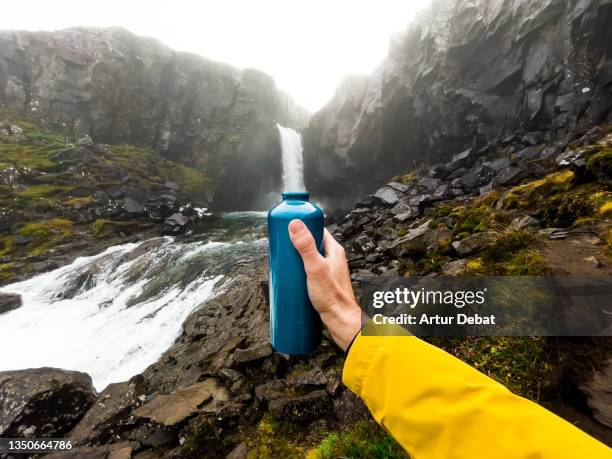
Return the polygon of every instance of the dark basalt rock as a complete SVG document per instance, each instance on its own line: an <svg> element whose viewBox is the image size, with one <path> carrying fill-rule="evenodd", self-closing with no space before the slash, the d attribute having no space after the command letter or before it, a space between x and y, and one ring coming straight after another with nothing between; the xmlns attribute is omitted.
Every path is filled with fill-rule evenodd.
<svg viewBox="0 0 612 459"><path fill-rule="evenodd" d="M0 293L0 314L1 314L17 309L22 306L22 300L20 295L14 294Z"/></svg>
<svg viewBox="0 0 612 459"><path fill-rule="evenodd" d="M96 399L96 394L90 378L87 374L51 368L34 369L0 372L0 436L4 437L21 438L40 437L61 438L73 428Z"/></svg>
<svg viewBox="0 0 612 459"><path fill-rule="evenodd" d="M576 134L587 132L595 125L612 122L612 94L608 88L612 79L612 54L609 47L612 6L599 0L522 2L478 0L470 2L451 0L433 2L427 11L417 17L402 35L394 39L387 57L372 75L347 78L327 105L313 116L304 132L304 159L307 187L313 194L332 202L341 202L346 196L365 195L382 186L390 177L427 165L439 163L430 173L431 177L450 180L462 177L473 165L488 144L501 140L496 147L505 158L517 154L519 162L539 158L539 144L565 142ZM511 165L505 164L493 170L505 169Z"/></svg>

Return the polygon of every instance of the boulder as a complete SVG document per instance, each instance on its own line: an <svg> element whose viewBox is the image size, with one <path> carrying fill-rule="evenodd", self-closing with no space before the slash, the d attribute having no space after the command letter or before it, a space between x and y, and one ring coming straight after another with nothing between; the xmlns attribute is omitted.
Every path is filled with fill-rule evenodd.
<svg viewBox="0 0 612 459"><path fill-rule="evenodd" d="M22 306L22 299L20 295L16 294L4 293L0 293L0 314L1 314L17 309Z"/></svg>
<svg viewBox="0 0 612 459"><path fill-rule="evenodd" d="M213 379L209 379L185 388L179 389L169 394L159 394L145 404L133 411L134 416L147 419L168 427L173 426L184 421L188 418L196 414L200 409L205 411L214 412L217 408L220 402L225 402L228 398L227 390Z"/></svg>
<svg viewBox="0 0 612 459"><path fill-rule="evenodd" d="M169 217L165 219L164 224L164 232L172 234L179 234L185 232L188 225L192 220L191 218L181 214L182 213L174 213Z"/></svg>
<svg viewBox="0 0 612 459"><path fill-rule="evenodd" d="M398 182L391 182L387 184L387 187L391 188L401 193L406 193L410 188L409 186Z"/></svg>
<svg viewBox="0 0 612 459"><path fill-rule="evenodd" d="M461 240L452 242L452 246L456 252L463 256L469 255L476 252L483 250L493 244L496 240L499 234L491 231L487 231L485 232L475 233Z"/></svg>
<svg viewBox="0 0 612 459"><path fill-rule="evenodd" d="M374 197L377 203L382 206L386 207L390 207L396 204L401 198L401 194L393 188L388 186L386 186L376 191Z"/></svg>
<svg viewBox="0 0 612 459"><path fill-rule="evenodd" d="M144 212L144 208L143 204L131 198L125 198L123 201L123 205L122 207L125 212L129 214L135 215L139 215Z"/></svg>
<svg viewBox="0 0 612 459"><path fill-rule="evenodd" d="M118 421L127 416L132 410L140 405L145 399L146 392L142 377L134 377L128 382L123 382L108 385L72 431L67 436L81 444L93 441L100 442L106 441L122 428Z"/></svg>
<svg viewBox="0 0 612 459"><path fill-rule="evenodd" d="M493 180L493 183L496 185L506 186L507 185L515 184L526 175L523 169L516 167L510 166L499 171Z"/></svg>
<svg viewBox="0 0 612 459"><path fill-rule="evenodd" d="M84 373L50 368L32 369L0 372L0 436L19 438L42 437L62 437L76 425L96 399L96 395L90 376Z"/></svg>

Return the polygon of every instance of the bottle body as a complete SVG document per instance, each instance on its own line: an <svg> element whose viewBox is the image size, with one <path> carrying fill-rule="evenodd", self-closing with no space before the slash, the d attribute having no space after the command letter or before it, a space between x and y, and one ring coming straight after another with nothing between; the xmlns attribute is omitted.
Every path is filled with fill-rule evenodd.
<svg viewBox="0 0 612 459"><path fill-rule="evenodd" d="M289 223L294 219L302 220L314 236L318 249L322 253L323 225L323 213L321 209L309 202L307 192L283 193L283 202L269 211L268 216L270 279L269 277L270 301L270 336L272 346L277 352L294 355L304 354L313 350L320 344L322 328L319 316L313 307L308 296L305 272L301 258L290 241L288 230Z"/></svg>

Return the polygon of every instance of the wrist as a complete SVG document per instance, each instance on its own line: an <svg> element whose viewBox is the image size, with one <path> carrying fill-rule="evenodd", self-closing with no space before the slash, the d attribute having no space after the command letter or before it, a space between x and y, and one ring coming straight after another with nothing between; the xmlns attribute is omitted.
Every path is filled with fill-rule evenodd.
<svg viewBox="0 0 612 459"><path fill-rule="evenodd" d="M362 314L361 309L353 300L344 300L337 303L324 314L321 317L330 334L338 346L345 352L349 346L360 331L362 326L361 319Z"/></svg>

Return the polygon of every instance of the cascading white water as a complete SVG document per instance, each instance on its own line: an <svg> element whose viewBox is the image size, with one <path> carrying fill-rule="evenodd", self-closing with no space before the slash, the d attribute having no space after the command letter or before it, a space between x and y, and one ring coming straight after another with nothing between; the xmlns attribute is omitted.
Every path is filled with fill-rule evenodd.
<svg viewBox="0 0 612 459"><path fill-rule="evenodd" d="M2 287L1 291L20 294L24 303L20 308L0 315L0 371L42 367L54 367L85 372L91 375L95 388L101 390L109 383L123 381L144 370L158 359L180 334L183 323L190 313L224 291L224 274L235 263L263 254L267 243L255 229L262 215L238 215L225 219L228 223L212 236L225 242L198 241L178 242L168 236L143 242L144 246L134 243L111 247L96 256L78 258L71 264L21 282Z"/></svg>
<svg viewBox="0 0 612 459"><path fill-rule="evenodd" d="M280 135L282 154L282 171L283 191L305 191L303 171L303 159L302 154L303 150L301 134L294 130L277 124Z"/></svg>

